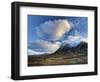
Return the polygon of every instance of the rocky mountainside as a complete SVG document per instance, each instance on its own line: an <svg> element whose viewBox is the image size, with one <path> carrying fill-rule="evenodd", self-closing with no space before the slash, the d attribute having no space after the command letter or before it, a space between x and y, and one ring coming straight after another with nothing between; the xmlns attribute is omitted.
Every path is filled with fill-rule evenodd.
<svg viewBox="0 0 100 82"><path fill-rule="evenodd" d="M53 55L57 53L61 53L61 51L63 56L63 53L66 53L67 56L67 53L73 52L74 53L84 53L82 54L87 55L88 44L85 42L80 42L80 44L79 44L75 47L69 47L69 45L67 44L63 47L62 47L53 54L50 55Z"/></svg>

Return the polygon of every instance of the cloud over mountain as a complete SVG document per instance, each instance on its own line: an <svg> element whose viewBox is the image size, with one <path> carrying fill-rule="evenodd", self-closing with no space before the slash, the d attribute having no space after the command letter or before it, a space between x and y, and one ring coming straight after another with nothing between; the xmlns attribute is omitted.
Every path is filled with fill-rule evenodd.
<svg viewBox="0 0 100 82"><path fill-rule="evenodd" d="M36 35L38 38L39 39L35 41L35 40L31 43L29 43L28 47L28 51L29 55L33 55L31 54L36 55L47 54L51 54L57 51L60 47L65 45L68 44L72 47L77 45L81 42L79 41L84 41L82 40L86 41L86 39L82 37L78 31L73 27L72 29L72 23L70 22L66 19L60 19L56 20L52 20L46 21L40 24L39 26L35 27ZM34 34L33 36L35 36Z"/></svg>

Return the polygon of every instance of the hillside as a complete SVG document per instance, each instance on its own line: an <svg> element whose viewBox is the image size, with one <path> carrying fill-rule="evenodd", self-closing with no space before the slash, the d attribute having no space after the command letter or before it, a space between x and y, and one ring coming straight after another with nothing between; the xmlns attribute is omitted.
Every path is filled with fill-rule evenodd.
<svg viewBox="0 0 100 82"><path fill-rule="evenodd" d="M88 48L87 43L83 42L80 43L80 44L75 47L70 47L67 45L66 45L62 48L59 49L59 50L52 54L47 55L47 54L41 55L35 56L37 55L28 56L28 66L40 66L55 65L64 65L79 64L87 64L87 46Z"/></svg>

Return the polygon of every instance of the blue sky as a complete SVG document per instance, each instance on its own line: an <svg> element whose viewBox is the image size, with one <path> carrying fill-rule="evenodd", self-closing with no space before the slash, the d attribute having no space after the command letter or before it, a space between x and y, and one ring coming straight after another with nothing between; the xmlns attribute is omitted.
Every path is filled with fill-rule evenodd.
<svg viewBox="0 0 100 82"><path fill-rule="evenodd" d="M35 28L39 27L38 26L46 21L51 20L51 21L54 20L62 19L66 19L71 22L71 23L75 25L74 27L77 27L75 28L77 32L78 31L83 37L87 37L87 17L68 17L54 16L41 16L29 15L28 18L28 41L31 42L35 40L36 38L37 40L37 37L33 35L36 35L35 30ZM73 33L75 32L70 32Z"/></svg>
<svg viewBox="0 0 100 82"><path fill-rule="evenodd" d="M75 43L79 43L80 41L84 39L85 40L87 39L88 35L88 18L86 17L73 17L65 16L67 17L61 16L48 16L32 15L28 15L28 46L30 46L31 44L31 52L32 50L38 52L39 49L39 54L43 52L41 51L46 52L44 51L50 51L50 49L48 49L48 45L50 44L51 46L52 44L51 49L54 47L58 49L59 47L57 42L57 46L56 43L54 44L55 41L56 42L60 41L60 43L62 42L71 44L72 46ZM44 44L42 43L47 44L45 47L44 45L43 47L42 45L42 47L39 45ZM35 41L41 41L43 42L38 42L38 43ZM32 46L33 43L34 46ZM63 29L65 30L60 30ZM53 41L53 44L50 43L52 43ZM47 48L47 50L45 49Z"/></svg>

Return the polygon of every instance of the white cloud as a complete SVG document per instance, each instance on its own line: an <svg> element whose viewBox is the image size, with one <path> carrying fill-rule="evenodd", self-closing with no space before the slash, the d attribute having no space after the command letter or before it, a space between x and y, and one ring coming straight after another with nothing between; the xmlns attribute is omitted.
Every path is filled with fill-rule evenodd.
<svg viewBox="0 0 100 82"><path fill-rule="evenodd" d="M40 55L46 53L44 52L37 52L31 49L28 49L28 55Z"/></svg>
<svg viewBox="0 0 100 82"><path fill-rule="evenodd" d="M70 31L71 27L70 23L69 23L66 18L66 20L62 19L64 20L58 19L60 20L47 21L42 24L38 27L36 28L37 30L37 35L41 38L45 40L54 40L52 41L58 40L63 37L64 34Z"/></svg>
<svg viewBox="0 0 100 82"><path fill-rule="evenodd" d="M34 43L30 44L29 49L28 51L29 55L36 55L39 54L37 55L44 54L52 54L53 53L60 48L61 43L59 42L52 43L47 41L45 41L41 40L43 41L39 41L33 42Z"/></svg>
<svg viewBox="0 0 100 82"><path fill-rule="evenodd" d="M66 45L67 44L71 45L69 46L74 46L78 44L80 42L81 36L79 35L73 35L75 36L69 35L67 39L62 42L62 46Z"/></svg>
<svg viewBox="0 0 100 82"><path fill-rule="evenodd" d="M88 42L87 39L88 38L81 38L81 40L79 41Z"/></svg>
<svg viewBox="0 0 100 82"><path fill-rule="evenodd" d="M72 42L79 40L81 37L80 35L76 35L74 36L68 36L68 40Z"/></svg>

